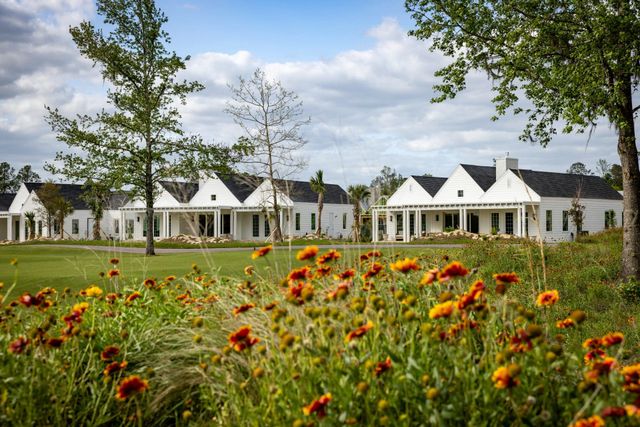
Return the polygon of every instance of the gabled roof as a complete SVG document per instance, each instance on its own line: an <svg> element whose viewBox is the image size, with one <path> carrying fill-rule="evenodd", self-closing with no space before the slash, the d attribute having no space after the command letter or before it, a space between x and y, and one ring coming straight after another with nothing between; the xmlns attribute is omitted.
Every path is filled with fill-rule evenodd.
<svg viewBox="0 0 640 427"><path fill-rule="evenodd" d="M60 189L60 194L63 198L71 203L74 210L88 210L90 209L86 202L81 197L85 191L82 184L66 184L54 183ZM118 209L128 202L128 196L123 193L113 192L104 207L108 209ZM40 182L33 182L29 183L24 183L29 193L39 190L44 184Z"/></svg>
<svg viewBox="0 0 640 427"><path fill-rule="evenodd" d="M309 182L307 181L281 180L277 180L277 183L281 191L287 193L288 197L294 202L316 203L318 199L318 194L313 191ZM329 204L349 204L349 198L346 192L337 184L325 184L325 190L323 202Z"/></svg>
<svg viewBox="0 0 640 427"><path fill-rule="evenodd" d="M198 183L190 182L164 181L159 181L160 185L175 198L178 202L183 203L188 203L198 191Z"/></svg>
<svg viewBox="0 0 640 427"><path fill-rule="evenodd" d="M264 179L253 176L237 174L231 175L221 175L219 177L222 182L242 204Z"/></svg>
<svg viewBox="0 0 640 427"><path fill-rule="evenodd" d="M420 176L412 175L412 178L418 182L424 189L429 195L434 196L439 190L448 178L434 177Z"/></svg>
<svg viewBox="0 0 640 427"><path fill-rule="evenodd" d="M0 211L8 211L10 206L12 203L16 195L16 193L0 193Z"/></svg>
<svg viewBox="0 0 640 427"><path fill-rule="evenodd" d="M513 170L514 174L521 176L525 183L534 191L542 197L550 197L573 198L580 188L580 198L585 199L597 199L620 200L624 199L619 192L610 187L602 178L598 176L561 173L545 172L529 170Z"/></svg>
<svg viewBox="0 0 640 427"><path fill-rule="evenodd" d="M465 170L472 178L481 188L485 192L494 184L496 180L496 176L495 167L472 165L464 164L459 165L465 169Z"/></svg>

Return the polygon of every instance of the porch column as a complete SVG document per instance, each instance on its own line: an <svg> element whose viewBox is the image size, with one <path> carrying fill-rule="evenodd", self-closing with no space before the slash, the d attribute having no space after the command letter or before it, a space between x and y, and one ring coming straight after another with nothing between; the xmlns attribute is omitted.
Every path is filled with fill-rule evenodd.
<svg viewBox="0 0 640 427"><path fill-rule="evenodd" d="M214 237L219 237L220 233L220 212L219 210L215 210L214 213L213 218L214 216Z"/></svg>
<svg viewBox="0 0 640 427"><path fill-rule="evenodd" d="M375 242L374 243L378 241L378 216L379 214L377 210L373 210L372 213L372 242Z"/></svg>
<svg viewBox="0 0 640 427"><path fill-rule="evenodd" d="M124 240L125 234L125 228L124 211L120 209L119 212L119 230L118 237L120 241Z"/></svg>
<svg viewBox="0 0 640 427"><path fill-rule="evenodd" d="M516 228L515 233L516 231L516 236L521 237L521 224L520 211L520 207L518 206L516 210Z"/></svg>
<svg viewBox="0 0 640 427"><path fill-rule="evenodd" d="M14 240L13 237L12 228L13 218L10 214L7 218L7 240L11 241Z"/></svg>
<svg viewBox="0 0 640 427"><path fill-rule="evenodd" d="M403 212L403 241L406 242L408 241L408 211L407 209L403 209L402 214Z"/></svg>
<svg viewBox="0 0 640 427"><path fill-rule="evenodd" d="M25 219L23 215L21 214L19 218L19 240L21 241L25 241L26 239L25 232L24 227L25 229Z"/></svg>
<svg viewBox="0 0 640 427"><path fill-rule="evenodd" d="M459 229L463 229L463 210L461 207L459 210Z"/></svg>
<svg viewBox="0 0 640 427"><path fill-rule="evenodd" d="M232 238L235 240L237 240L237 211L233 210L232 213Z"/></svg>

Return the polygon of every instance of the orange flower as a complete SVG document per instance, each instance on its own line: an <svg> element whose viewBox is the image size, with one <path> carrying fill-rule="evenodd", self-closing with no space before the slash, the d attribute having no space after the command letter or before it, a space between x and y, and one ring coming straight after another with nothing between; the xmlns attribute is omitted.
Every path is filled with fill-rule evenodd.
<svg viewBox="0 0 640 427"><path fill-rule="evenodd" d="M126 302L129 303L130 303L137 299L142 297L142 295L140 292L136 291L135 291L128 296L127 295Z"/></svg>
<svg viewBox="0 0 640 427"><path fill-rule="evenodd" d="M376 377L378 377L385 372L390 369L391 369L392 365L392 361L391 360L388 356L384 362L378 362L375 367L374 369L374 373Z"/></svg>
<svg viewBox="0 0 640 427"><path fill-rule="evenodd" d="M494 371L491 378L494 383L494 386L499 389L503 389L515 387L519 385L520 381L517 377L520 371L520 367L514 364L500 367Z"/></svg>
<svg viewBox="0 0 640 427"><path fill-rule="evenodd" d="M627 366L622 368L621 373L624 377L624 381L623 388L627 392L640 394L640 363L635 363L637 364Z"/></svg>
<svg viewBox="0 0 640 427"><path fill-rule="evenodd" d="M585 354L584 359L585 364L589 364L595 360L604 358L606 355L604 351L601 349L597 348L592 350Z"/></svg>
<svg viewBox="0 0 640 427"><path fill-rule="evenodd" d="M384 269L383 265L377 262L374 262L368 271L364 273L362 277L365 281L375 276L379 273Z"/></svg>
<svg viewBox="0 0 640 427"><path fill-rule="evenodd" d="M631 404L624 406L627 416L631 417L635 416L636 417L640 417L640 409L638 406Z"/></svg>
<svg viewBox="0 0 640 427"><path fill-rule="evenodd" d="M229 335L228 339L231 346L235 351L240 352L246 349L251 347L260 341L259 339L251 336L251 325L247 325L241 327L237 330Z"/></svg>
<svg viewBox="0 0 640 427"><path fill-rule="evenodd" d="M114 345L110 345L106 347L105 347L101 353L100 358L104 361L110 361L114 359L120 352L120 348Z"/></svg>
<svg viewBox="0 0 640 427"><path fill-rule="evenodd" d="M572 327L576 326L575 325L575 321L571 318L567 318L556 322L556 327L559 328L564 329Z"/></svg>
<svg viewBox="0 0 640 427"><path fill-rule="evenodd" d="M307 266L305 266L300 268L292 270L291 271L288 275L287 278L289 281L293 281L304 280L311 277L311 269Z"/></svg>
<svg viewBox="0 0 640 427"><path fill-rule="evenodd" d="M429 285L430 285L437 279L439 271L436 267L426 272L423 276L419 284L424 286Z"/></svg>
<svg viewBox="0 0 640 427"><path fill-rule="evenodd" d="M144 280L143 285L148 288L152 289L156 287L157 285L157 281L152 278L148 278Z"/></svg>
<svg viewBox="0 0 640 427"><path fill-rule="evenodd" d="M559 299L559 294L557 290L547 291L543 292L537 296L536 303L539 307L549 307L554 305Z"/></svg>
<svg viewBox="0 0 640 427"><path fill-rule="evenodd" d="M315 246L308 246L305 248L299 251L298 252L296 256L297 260L302 261L313 258L317 255L319 251L318 247L314 245Z"/></svg>
<svg viewBox="0 0 640 427"><path fill-rule="evenodd" d="M610 406L605 408L601 411L601 415L603 418L616 417L623 417L627 415L627 411L626 411L625 407L618 407Z"/></svg>
<svg viewBox="0 0 640 427"><path fill-rule="evenodd" d="M601 347L603 343L601 339L599 338L588 338L583 342L582 346L583 348L596 349Z"/></svg>
<svg viewBox="0 0 640 427"><path fill-rule="evenodd" d="M519 277L518 276L515 272L510 272L512 273L502 273L494 274L493 277L497 284L506 284L519 283L520 281Z"/></svg>
<svg viewBox="0 0 640 427"><path fill-rule="evenodd" d="M338 260L341 256L341 254L337 251L333 249L330 249L324 254L317 258L316 262L317 263L315 264L322 265L331 261L333 261Z"/></svg>
<svg viewBox="0 0 640 427"><path fill-rule="evenodd" d="M446 301L446 302L438 304L431 308L429 312L429 318L434 319L445 317L449 317L453 313L454 307L454 301Z"/></svg>
<svg viewBox="0 0 640 427"><path fill-rule="evenodd" d="M249 276L253 275L254 271L254 266L250 265L249 265L244 268L244 274L248 276Z"/></svg>
<svg viewBox="0 0 640 427"><path fill-rule="evenodd" d="M22 336L21 336L9 344L8 351L13 354L19 354L23 353L25 349L26 349L30 342L30 340Z"/></svg>
<svg viewBox="0 0 640 427"><path fill-rule="evenodd" d="M236 316L251 309L255 307L255 304L253 303L247 303L234 308L233 310L233 314Z"/></svg>
<svg viewBox="0 0 640 427"><path fill-rule="evenodd" d="M120 362L115 361L108 364L103 371L103 376L107 377L115 373L125 369L128 364L126 361Z"/></svg>
<svg viewBox="0 0 640 427"><path fill-rule="evenodd" d="M165 281L170 282L176 280L176 276L174 275L170 275L164 278Z"/></svg>
<svg viewBox="0 0 640 427"><path fill-rule="evenodd" d="M316 278L320 278L328 276L331 272L331 266L327 265L321 265L323 266L319 266L316 270L315 276Z"/></svg>
<svg viewBox="0 0 640 427"><path fill-rule="evenodd" d="M326 410L327 406L332 399L332 395L330 393L326 393L303 408L303 413L308 416L314 413L317 413L318 418L322 418L326 416Z"/></svg>
<svg viewBox="0 0 640 427"><path fill-rule="evenodd" d="M456 277L462 277L466 276L469 272L460 262L454 261L449 264L442 269L438 274L438 279L440 282L444 282Z"/></svg>
<svg viewBox="0 0 640 427"><path fill-rule="evenodd" d="M115 265L119 264L119 259L117 258L114 258L110 259L109 263L113 265Z"/></svg>
<svg viewBox="0 0 640 427"><path fill-rule="evenodd" d="M21 295L18 299L19 303L23 304L26 307L31 307L31 306L36 304L36 300L35 299L30 293L26 292L25 293Z"/></svg>
<svg viewBox="0 0 640 427"><path fill-rule="evenodd" d="M348 294L349 290L349 283L352 283L350 282L343 282L339 284L336 290L332 291L327 294L327 299L330 300L334 300L337 298L342 298L346 296Z"/></svg>
<svg viewBox="0 0 640 427"><path fill-rule="evenodd" d="M602 337L602 342L604 347L610 347L617 344L621 343L624 339L624 335L620 332L613 332L615 333L610 333Z"/></svg>
<svg viewBox="0 0 640 427"><path fill-rule="evenodd" d="M362 337L363 336L371 329L373 328L373 322L369 321L364 325L363 325L348 333L345 338L345 343L350 343L353 339Z"/></svg>
<svg viewBox="0 0 640 427"><path fill-rule="evenodd" d="M407 273L411 271L416 271L420 269L420 267L417 263L417 258L404 258L403 260L399 260L394 263L390 264L391 270L403 273Z"/></svg>
<svg viewBox="0 0 640 427"><path fill-rule="evenodd" d="M131 375L131 376L124 378L120 383L117 390L116 398L120 400L125 400L136 394L143 392L149 388L148 381L142 379L137 375Z"/></svg>
<svg viewBox="0 0 640 427"><path fill-rule="evenodd" d="M107 277L110 278L112 278L120 275L120 273L118 269L110 269L107 273Z"/></svg>
<svg viewBox="0 0 640 427"><path fill-rule="evenodd" d="M355 277L355 270L353 269L348 269L336 275L333 277L337 280L346 280Z"/></svg>
<svg viewBox="0 0 640 427"><path fill-rule="evenodd" d="M256 259L267 255L273 248L272 244L258 249L253 252L251 257L252 259Z"/></svg>
<svg viewBox="0 0 640 427"><path fill-rule="evenodd" d="M605 422L599 415L595 415L588 418L579 419L574 423L571 424L570 427L601 427L605 426Z"/></svg>
<svg viewBox="0 0 640 427"><path fill-rule="evenodd" d="M288 302L301 304L312 299L314 295L315 290L312 284L308 282L300 282L295 286L290 286L287 292L286 298Z"/></svg>

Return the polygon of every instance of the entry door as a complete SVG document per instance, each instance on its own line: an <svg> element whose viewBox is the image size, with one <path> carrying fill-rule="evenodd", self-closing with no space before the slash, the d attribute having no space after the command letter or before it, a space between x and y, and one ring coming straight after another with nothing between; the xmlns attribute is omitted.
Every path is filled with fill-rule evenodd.
<svg viewBox="0 0 640 427"><path fill-rule="evenodd" d="M229 214L223 214L222 217L222 234L231 234L231 215Z"/></svg>
<svg viewBox="0 0 640 427"><path fill-rule="evenodd" d="M19 240L20 228L20 221L18 220L16 220L14 224L14 240L18 241Z"/></svg>
<svg viewBox="0 0 640 427"><path fill-rule="evenodd" d="M467 216L468 231L472 233L479 233L479 216L473 213L468 213Z"/></svg>

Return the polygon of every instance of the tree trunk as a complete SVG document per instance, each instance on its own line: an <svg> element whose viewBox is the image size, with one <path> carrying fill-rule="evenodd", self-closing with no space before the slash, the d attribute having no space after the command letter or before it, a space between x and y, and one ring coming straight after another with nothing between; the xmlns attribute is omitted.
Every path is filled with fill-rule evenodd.
<svg viewBox="0 0 640 427"><path fill-rule="evenodd" d="M154 240L153 232L154 220L154 208L153 185L152 180L148 179L145 185L146 217L147 221L146 228L146 246L145 255L150 256L155 255Z"/></svg>
<svg viewBox="0 0 640 427"><path fill-rule="evenodd" d="M320 237L322 233L322 229L321 222L323 206L323 194L319 192L318 199L318 226L316 232L316 236Z"/></svg>
<svg viewBox="0 0 640 427"><path fill-rule="evenodd" d="M47 237L50 238L52 237L52 218L51 214L47 213Z"/></svg>
<svg viewBox="0 0 640 427"><path fill-rule="evenodd" d="M100 240L101 238L101 226L100 224L102 217L101 215L95 215L95 217L93 227L93 240Z"/></svg>
<svg viewBox="0 0 640 427"><path fill-rule="evenodd" d="M638 217L640 209L640 175L634 125L631 83L629 78L625 85L625 104L622 108L623 123L617 123L618 137L618 152L621 162L623 181L624 204L623 213L623 238L622 261L622 277L627 280L634 278L640 280L640 226Z"/></svg>
<svg viewBox="0 0 640 427"><path fill-rule="evenodd" d="M63 217L59 217L58 220L60 228L60 239L63 240L64 238L64 217L62 216Z"/></svg>
<svg viewBox="0 0 640 427"><path fill-rule="evenodd" d="M272 241L275 242L280 242L283 240L282 235L282 231L280 225L280 208L278 204L277 197L277 191L275 183L273 178L271 175L270 180L274 199L273 203L274 217L274 223L272 235L273 236Z"/></svg>
<svg viewBox="0 0 640 427"><path fill-rule="evenodd" d="M360 239L360 226L359 221L360 223L359 216L359 207L358 205L354 205L354 211L353 209L354 219L354 241L359 243Z"/></svg>

